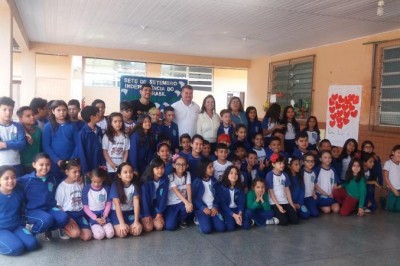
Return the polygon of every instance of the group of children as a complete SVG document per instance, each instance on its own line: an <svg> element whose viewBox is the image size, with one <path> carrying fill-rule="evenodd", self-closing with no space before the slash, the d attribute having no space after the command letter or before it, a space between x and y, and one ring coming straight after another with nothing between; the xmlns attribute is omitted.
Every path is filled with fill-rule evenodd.
<svg viewBox="0 0 400 266"><path fill-rule="evenodd" d="M400 211L400 145L396 145L382 170L380 160L373 151L373 142L364 141L359 151L356 139L347 140L341 152L326 139L320 141L317 118L310 116L303 131L294 117L294 108L285 107L283 120L279 120L280 106L273 103L260 123L255 107L247 107L248 126L231 124L229 112L221 111L222 121L215 146L205 141L201 135L180 134L174 121L174 108L166 107L161 121L158 109L150 110L151 116L143 115L132 121L132 108L129 102L121 102L121 112L114 112L105 118L105 102L98 100L80 110L79 101L71 100L68 104L58 99L49 103L41 98L34 98L30 105L19 108L17 112L20 123L12 122L14 103L9 97L0 97L0 254L17 255L37 248L36 234L42 234L45 240L52 239L52 231L59 229L61 239L78 238L84 240L136 236L144 232L186 228L192 220L203 233L231 231L237 228L248 229L254 224L259 226L297 224L299 220L318 216L322 213L337 212L345 216L357 211L359 216L376 209L375 190L385 183L389 191L386 207L388 211ZM80 111L83 121L77 119Z"/></svg>

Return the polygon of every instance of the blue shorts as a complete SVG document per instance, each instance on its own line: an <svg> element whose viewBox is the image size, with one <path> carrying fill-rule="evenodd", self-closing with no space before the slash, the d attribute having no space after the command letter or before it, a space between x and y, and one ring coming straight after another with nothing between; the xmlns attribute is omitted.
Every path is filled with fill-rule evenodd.
<svg viewBox="0 0 400 266"><path fill-rule="evenodd" d="M320 207L329 207L336 202L335 201L333 198L318 194L317 193L318 198L317 199L317 206Z"/></svg>
<svg viewBox="0 0 400 266"><path fill-rule="evenodd" d="M133 224L134 220L135 222L135 218L134 211L132 210L130 211L122 211L123 218L125 223L129 225ZM120 223L119 221L115 210L111 210L109 217L112 224L115 225L119 225Z"/></svg>
<svg viewBox="0 0 400 266"><path fill-rule="evenodd" d="M85 214L83 210L79 211L67 211L67 214L76 222L80 229L90 229L90 226L88 221L85 216Z"/></svg>

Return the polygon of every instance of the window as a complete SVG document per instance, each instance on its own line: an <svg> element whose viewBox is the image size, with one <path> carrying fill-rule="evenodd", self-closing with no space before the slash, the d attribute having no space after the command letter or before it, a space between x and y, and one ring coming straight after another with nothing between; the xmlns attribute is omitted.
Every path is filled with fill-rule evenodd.
<svg viewBox="0 0 400 266"><path fill-rule="evenodd" d="M314 56L308 56L308 57L293 59L279 62L271 63L270 68L269 93L269 97L275 98L277 103L281 105L282 109L289 105L293 106L295 110L296 118L301 119L306 119L311 113L312 94L313 80Z"/></svg>
<svg viewBox="0 0 400 266"><path fill-rule="evenodd" d="M141 76L146 76L146 63L137 62L121 61L104 59L90 58L84 58L84 85L91 87L120 87L120 78L122 75Z"/></svg>
<svg viewBox="0 0 400 266"><path fill-rule="evenodd" d="M212 91L213 85L213 70L212 68L192 66L165 65L164 65L161 65L161 77L166 78L180 78L188 80L188 84L192 86L194 90L208 91Z"/></svg>

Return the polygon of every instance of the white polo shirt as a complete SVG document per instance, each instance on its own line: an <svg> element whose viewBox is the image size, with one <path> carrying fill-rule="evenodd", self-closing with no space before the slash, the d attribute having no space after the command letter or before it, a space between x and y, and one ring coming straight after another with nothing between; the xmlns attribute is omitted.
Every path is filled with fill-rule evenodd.
<svg viewBox="0 0 400 266"><path fill-rule="evenodd" d="M180 135L187 133L192 137L192 136L196 134L197 126L197 120L200 112L200 108L196 103L192 101L190 105L188 106L184 104L182 100L181 100L177 102L176 102L171 105L174 108L175 112L175 118L174 122L178 125Z"/></svg>

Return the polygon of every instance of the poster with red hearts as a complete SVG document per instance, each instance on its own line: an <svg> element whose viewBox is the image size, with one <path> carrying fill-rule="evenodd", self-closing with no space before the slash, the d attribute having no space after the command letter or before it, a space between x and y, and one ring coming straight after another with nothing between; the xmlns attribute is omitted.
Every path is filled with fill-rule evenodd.
<svg viewBox="0 0 400 266"><path fill-rule="evenodd" d="M329 87L326 126L326 138L330 140L333 145L341 147L348 138L355 138L358 142L359 125L361 105L362 87L361 85L332 85Z"/></svg>

